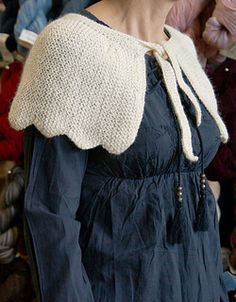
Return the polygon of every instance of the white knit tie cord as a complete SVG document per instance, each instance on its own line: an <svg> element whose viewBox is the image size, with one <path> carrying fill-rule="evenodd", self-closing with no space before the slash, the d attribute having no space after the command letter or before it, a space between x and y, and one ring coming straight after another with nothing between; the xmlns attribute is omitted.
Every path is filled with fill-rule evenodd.
<svg viewBox="0 0 236 302"><path fill-rule="evenodd" d="M162 70L163 76L170 99L175 113L180 126L181 132L181 140L183 151L186 157L191 161L197 161L198 157L193 154L192 140L191 136L191 132L188 120L184 111L181 100L179 95L177 82L181 89L185 92L194 106L196 115L197 125L200 125L201 121L201 111L200 106L197 100L193 94L191 90L184 81L181 70L179 66L177 61L172 53L168 53L166 51L163 46L155 44L143 43L146 46L152 50L154 55ZM173 67L169 62L163 58L167 53L169 57L173 65Z"/></svg>
<svg viewBox="0 0 236 302"><path fill-rule="evenodd" d="M166 51L171 61L177 80L178 83L180 87L188 97L193 106L195 110L195 113L197 126L199 126L201 123L202 114L199 102L193 93L191 89L186 83L183 78L182 73L182 71L176 58L174 53L171 48L167 47L165 47L165 51Z"/></svg>

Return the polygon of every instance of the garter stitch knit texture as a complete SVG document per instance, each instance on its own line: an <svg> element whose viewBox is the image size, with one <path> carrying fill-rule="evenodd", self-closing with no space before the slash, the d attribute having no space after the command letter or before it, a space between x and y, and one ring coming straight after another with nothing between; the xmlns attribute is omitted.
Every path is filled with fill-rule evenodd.
<svg viewBox="0 0 236 302"><path fill-rule="evenodd" d="M151 49L162 70L163 76L170 99L180 127L183 152L188 160L195 161L199 158L193 154L190 128L178 92L178 88L182 89L188 96L195 109L197 126L201 125L201 110L198 102L203 103L217 124L220 132L222 142L226 142L228 138L227 130L218 112L216 99L210 82L200 65L197 56L192 40L188 37L169 26L165 26L170 36L169 40L159 44L147 42L97 23L82 15L70 13L50 23L39 35L33 47L25 64L20 84L10 110L9 119L13 128L20 130L34 124L42 134L48 137L66 134L79 148L88 149L100 145L110 153L119 154L123 152L134 142L143 116L146 87L146 76L145 53ZM182 78L183 71L189 80L192 87L188 87ZM162 56L163 52L168 53L169 60L165 60Z"/></svg>

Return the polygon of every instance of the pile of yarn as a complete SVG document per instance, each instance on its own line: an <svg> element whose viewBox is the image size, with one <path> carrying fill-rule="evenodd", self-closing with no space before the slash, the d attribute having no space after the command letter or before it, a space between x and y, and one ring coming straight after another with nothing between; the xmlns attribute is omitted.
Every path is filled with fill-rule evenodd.
<svg viewBox="0 0 236 302"><path fill-rule="evenodd" d="M14 167L9 173L8 180L5 187L1 193L0 202L0 263L2 264L11 262L15 258L16 254L16 247L18 236L18 230L14 223L17 217L17 211L21 208L22 204L22 200L24 185L24 178L23 169L20 167Z"/></svg>
<svg viewBox="0 0 236 302"><path fill-rule="evenodd" d="M211 62L222 62L226 59L221 54L221 50L229 48L236 42L236 0L197 0L199 1L191 0L178 0L173 7L167 18L167 23L186 33L192 37L200 54Z"/></svg>

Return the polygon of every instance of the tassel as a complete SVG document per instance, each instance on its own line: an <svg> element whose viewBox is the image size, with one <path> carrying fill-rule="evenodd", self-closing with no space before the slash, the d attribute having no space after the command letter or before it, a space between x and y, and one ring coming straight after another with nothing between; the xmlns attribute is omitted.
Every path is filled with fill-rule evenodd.
<svg viewBox="0 0 236 302"><path fill-rule="evenodd" d="M207 203L205 190L206 186L206 175L203 173L202 172L200 179L200 190L201 188L200 196L200 200L199 200L197 212L196 217L196 221L195 230L198 231L207 231L209 228L209 218L208 207Z"/></svg>
<svg viewBox="0 0 236 302"><path fill-rule="evenodd" d="M195 229L197 231L207 231L209 228L209 219L208 206L206 200L205 195L201 195L198 205L196 220L196 224Z"/></svg>
<svg viewBox="0 0 236 302"><path fill-rule="evenodd" d="M180 243L184 243L184 242L188 243L190 239L190 227L188 223L188 220L186 212L182 202L182 188L180 185L177 189L178 202L177 209L176 213L172 222L171 223L169 233L169 241L171 244Z"/></svg>

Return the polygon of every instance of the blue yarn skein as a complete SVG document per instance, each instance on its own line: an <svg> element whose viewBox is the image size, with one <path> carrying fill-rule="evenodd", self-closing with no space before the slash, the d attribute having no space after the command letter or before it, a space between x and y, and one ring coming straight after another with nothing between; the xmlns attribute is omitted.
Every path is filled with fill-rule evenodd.
<svg viewBox="0 0 236 302"><path fill-rule="evenodd" d="M39 34L44 28L47 25L48 21L46 17L47 14L50 10L52 6L52 0L19 0L20 6L20 8L18 14L16 23L14 27L14 32L16 39L19 38L20 35L23 29L26 29L35 33ZM17 48L19 52L23 55L27 54L28 50L23 47L19 45Z"/></svg>
<svg viewBox="0 0 236 302"><path fill-rule="evenodd" d="M62 16L68 13L77 13L89 6L95 3L99 2L99 0L72 0L67 3L62 11L61 16Z"/></svg>
<svg viewBox="0 0 236 302"><path fill-rule="evenodd" d="M14 33L17 39L19 37L23 29L27 29L36 33L40 33L47 24L47 20L46 15L51 8L52 6L52 1L50 0L21 0L19 1L20 5L20 8L18 14L16 23L14 29Z"/></svg>

